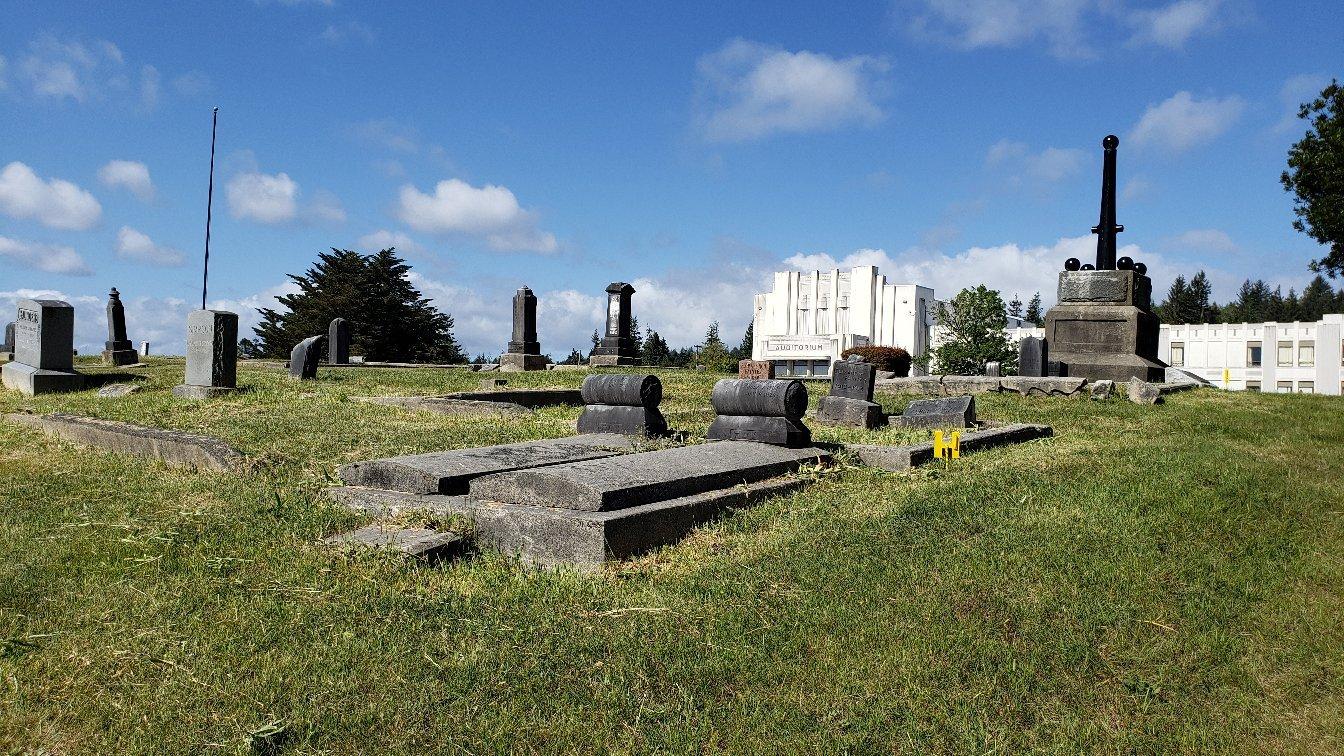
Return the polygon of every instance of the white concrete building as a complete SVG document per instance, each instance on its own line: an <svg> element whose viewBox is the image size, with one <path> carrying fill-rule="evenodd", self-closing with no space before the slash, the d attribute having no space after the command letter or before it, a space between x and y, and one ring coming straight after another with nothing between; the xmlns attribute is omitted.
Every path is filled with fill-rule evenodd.
<svg viewBox="0 0 1344 756"><path fill-rule="evenodd" d="M1161 360L1206 379L1216 386L1234 390L1253 390L1283 393L1317 393L1333 395L1344 395L1344 314L1327 314L1318 322L1161 325L1158 355ZM1015 340L1029 336L1044 337L1044 330L1039 328L1009 329L1010 336Z"/></svg>
<svg viewBox="0 0 1344 756"><path fill-rule="evenodd" d="M912 284L888 284L875 266L861 266L844 271L775 272L773 291L754 296L753 359L773 361L777 377L829 377L831 363L852 346L889 346L905 348L912 356L922 355L929 345L936 305L933 289Z"/></svg>

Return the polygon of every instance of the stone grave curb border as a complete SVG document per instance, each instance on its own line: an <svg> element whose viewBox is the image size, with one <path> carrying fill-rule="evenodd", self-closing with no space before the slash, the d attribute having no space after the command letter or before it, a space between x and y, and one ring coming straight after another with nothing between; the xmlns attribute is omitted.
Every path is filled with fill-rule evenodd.
<svg viewBox="0 0 1344 756"><path fill-rule="evenodd" d="M903 472L928 463L934 459L932 442L902 446L889 446L866 444L844 444L843 448L856 454L865 465L891 471ZM1000 446L1025 442L1042 438L1054 437L1053 427L1044 425L1022 424L1012 424L966 433L960 436L960 450L963 455Z"/></svg>
<svg viewBox="0 0 1344 756"><path fill-rule="evenodd" d="M60 413L41 415L12 413L4 415L7 421L36 428L67 441L108 451L159 460L170 465L217 471L232 471L241 466L245 456L220 440L208 436Z"/></svg>

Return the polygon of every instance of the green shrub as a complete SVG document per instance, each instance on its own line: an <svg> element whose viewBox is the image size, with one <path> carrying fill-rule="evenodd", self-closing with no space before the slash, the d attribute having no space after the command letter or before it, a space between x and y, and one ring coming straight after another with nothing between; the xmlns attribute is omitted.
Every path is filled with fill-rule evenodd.
<svg viewBox="0 0 1344 756"><path fill-rule="evenodd" d="M843 351L840 358L845 359L852 355L858 355L866 362L876 365L878 370L893 372L898 377L909 377L911 362L911 356L905 349L898 347L870 346L862 347L852 347Z"/></svg>

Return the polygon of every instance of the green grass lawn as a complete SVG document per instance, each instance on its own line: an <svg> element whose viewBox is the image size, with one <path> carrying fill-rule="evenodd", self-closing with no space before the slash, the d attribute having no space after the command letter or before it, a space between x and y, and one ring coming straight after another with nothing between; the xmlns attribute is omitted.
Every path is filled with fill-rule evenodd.
<svg viewBox="0 0 1344 756"><path fill-rule="evenodd" d="M211 434L232 443L250 458L245 474L194 473L75 447L0 421L0 750L63 752L246 752L250 734L271 726L284 753L705 752L1336 752L1344 750L1344 400L1335 397L1190 391L1154 408L1113 401L978 397L981 418L1052 424L1057 438L976 454L949 466L900 475L841 464L807 487L703 528L678 545L594 575L526 570L494 555L428 568L379 554L345 555L314 547L316 539L361 522L318 496L339 464L373 457L569 434L578 409L545 410L523 418L448 417L349 401L351 396L442 393L475 388L481 375L441 370L322 369L319 382L293 383L275 369L243 368L237 396L205 403L179 402L168 392L183 374L180 361L153 360L142 394L101 400L92 392L28 399L0 390L0 411L62 411ZM713 374L664 372L665 412L674 427L704 434ZM511 385L578 386L582 373L507 375ZM818 438L854 440L863 434L816 429ZM887 431L881 442L900 443L927 435ZM900 397L879 396L890 412L904 407Z"/></svg>

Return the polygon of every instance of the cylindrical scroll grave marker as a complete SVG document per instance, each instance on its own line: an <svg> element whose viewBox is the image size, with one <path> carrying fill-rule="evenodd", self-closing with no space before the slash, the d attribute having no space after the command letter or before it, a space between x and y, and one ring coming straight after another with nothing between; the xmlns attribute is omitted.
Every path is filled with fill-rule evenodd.
<svg viewBox="0 0 1344 756"><path fill-rule="evenodd" d="M790 380L723 379L717 382L713 388L711 401L717 415L800 418L805 414L808 404L807 388L800 381Z"/></svg>
<svg viewBox="0 0 1344 756"><path fill-rule="evenodd" d="M652 408L659 406L662 396L662 387L660 379L653 375L590 375L585 378L581 388L581 395L585 405L630 406Z"/></svg>

